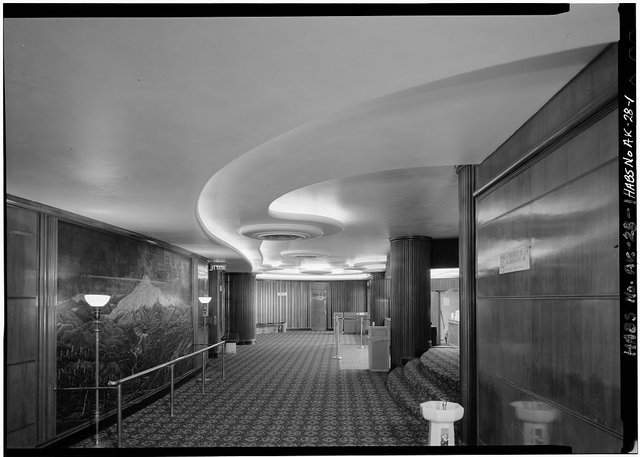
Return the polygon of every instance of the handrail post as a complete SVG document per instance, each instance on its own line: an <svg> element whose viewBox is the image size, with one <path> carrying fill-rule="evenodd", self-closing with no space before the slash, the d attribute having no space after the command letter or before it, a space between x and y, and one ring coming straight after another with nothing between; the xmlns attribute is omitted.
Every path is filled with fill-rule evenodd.
<svg viewBox="0 0 640 457"><path fill-rule="evenodd" d="M363 316L360 316L360 348L362 349L364 348L363 343Z"/></svg>
<svg viewBox="0 0 640 457"><path fill-rule="evenodd" d="M186 355L165 363L158 365L154 367L114 381L108 381L108 386L117 388L117 447L122 447L122 384L150 372L167 367L170 368L170 416L174 417L175 370L174 369L176 362L184 360L193 356L200 352L203 354L203 394L204 388L206 364L206 355L208 350L202 350ZM221 344L224 349L226 345L226 341L221 341L209 347L215 347ZM224 350L223 350L222 371L223 380L225 375L224 370ZM98 391L99 387L95 390Z"/></svg>
<svg viewBox="0 0 640 457"><path fill-rule="evenodd" d="M202 352L202 393L204 396L205 392L206 374L206 352Z"/></svg>
<svg viewBox="0 0 640 457"><path fill-rule="evenodd" d="M122 447L122 385L118 382L117 389L117 447L120 448Z"/></svg>
<svg viewBox="0 0 640 457"><path fill-rule="evenodd" d="M222 346L223 350L222 351L222 378L224 381L225 377L225 367L224 362L225 358L226 346L226 342L225 340Z"/></svg>
<svg viewBox="0 0 640 457"><path fill-rule="evenodd" d="M174 364L170 364L170 376L171 380L170 384L170 416L174 418Z"/></svg>

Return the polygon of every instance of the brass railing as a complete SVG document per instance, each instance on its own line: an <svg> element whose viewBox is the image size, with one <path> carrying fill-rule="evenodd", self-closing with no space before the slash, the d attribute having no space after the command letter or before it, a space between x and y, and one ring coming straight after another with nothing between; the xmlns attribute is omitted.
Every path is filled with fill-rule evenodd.
<svg viewBox="0 0 640 457"><path fill-rule="evenodd" d="M224 354L226 341L222 341L207 347L156 366L121 379L108 382L109 388L116 388L117 392L117 447L122 447L122 385L127 382L154 371L168 367L170 370L170 416L174 417L174 365L179 362L185 360L198 354L202 353L202 393L205 394L206 372L206 352L215 347L223 345L222 356L222 379L224 379Z"/></svg>

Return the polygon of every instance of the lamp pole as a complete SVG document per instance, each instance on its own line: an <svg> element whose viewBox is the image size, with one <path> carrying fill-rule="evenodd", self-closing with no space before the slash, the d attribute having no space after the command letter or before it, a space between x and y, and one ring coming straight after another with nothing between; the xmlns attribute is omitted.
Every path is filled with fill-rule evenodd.
<svg viewBox="0 0 640 457"><path fill-rule="evenodd" d="M110 299L110 295L85 295L85 300L94 310L94 322L95 344L95 447L99 447L99 378L99 334L100 330L99 328L100 308L106 305Z"/></svg>
<svg viewBox="0 0 640 457"><path fill-rule="evenodd" d="M99 328L100 308L96 307L94 310L94 322L95 344L95 387L96 385L95 394L95 446L98 447L99 445L99 334L100 330Z"/></svg>

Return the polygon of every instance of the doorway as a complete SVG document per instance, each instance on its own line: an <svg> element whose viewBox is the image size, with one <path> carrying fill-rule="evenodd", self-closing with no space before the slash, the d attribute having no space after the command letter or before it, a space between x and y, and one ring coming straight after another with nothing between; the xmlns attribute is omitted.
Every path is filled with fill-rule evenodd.
<svg viewBox="0 0 640 457"><path fill-rule="evenodd" d="M326 331L327 329L327 290L323 289L312 288L310 292L311 294L311 331Z"/></svg>

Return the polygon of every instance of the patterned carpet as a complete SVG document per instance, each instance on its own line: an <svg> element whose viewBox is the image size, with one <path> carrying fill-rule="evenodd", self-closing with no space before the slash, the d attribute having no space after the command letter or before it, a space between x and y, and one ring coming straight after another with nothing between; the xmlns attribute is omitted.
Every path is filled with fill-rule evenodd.
<svg viewBox="0 0 640 457"><path fill-rule="evenodd" d="M220 359L210 359L214 366L209 367L207 374L210 379L202 395L201 384L195 378L175 391L175 416L170 418L168 396L123 420L123 448L165 448L196 447L200 448L241 447L269 448L284 447L426 446L428 442L428 422L410 415L392 399L386 385L387 373L367 371L367 348L360 349L360 335L342 335L340 350L342 359L334 360L335 348L332 332L290 331L284 333L269 333L257 335L257 345L237 346L237 354L225 357L225 381L221 379ZM102 432L104 446L115 446L116 425ZM71 447L77 448L90 447L94 439L87 439ZM420 449L413 448L411 454Z"/></svg>

